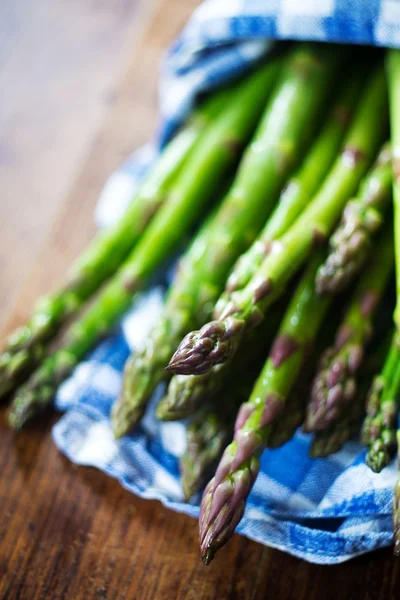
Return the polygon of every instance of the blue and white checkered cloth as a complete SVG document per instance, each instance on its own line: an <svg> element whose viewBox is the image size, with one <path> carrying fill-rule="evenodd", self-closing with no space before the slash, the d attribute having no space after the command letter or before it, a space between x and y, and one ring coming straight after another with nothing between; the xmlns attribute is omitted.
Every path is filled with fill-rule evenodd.
<svg viewBox="0 0 400 600"><path fill-rule="evenodd" d="M293 440L280 449L267 451L263 454L261 471L250 497L244 517L238 529L243 535L313 562L328 564L341 562L363 553L389 545L392 541L391 507L396 471L394 463L377 476L364 463L364 451L357 442L349 442L342 451L326 459L309 459L310 437L299 432ZM191 107L198 92L210 89L243 70L268 51L272 39L305 39L400 47L400 0L206 0L200 6L166 58L161 79L161 113L163 117L158 146L163 144ZM159 279L159 285L144 293L115 334L99 346L60 389L57 398L57 408L67 412L53 429L53 437L59 449L75 463L94 466L118 479L125 488L142 497L157 499L171 509L197 517L199 498L191 504L183 502L179 481L178 464L185 442L183 423L158 423L154 417L154 407L163 391L162 384L156 391L142 424L133 434L118 441L113 440L109 419L110 408L120 389L123 365L130 351L138 347L161 310L163 294L169 278L169 273ZM136 184L157 153L155 146L143 149L134 155L107 183L98 206L97 219L101 225L109 224L119 217L132 197Z"/></svg>

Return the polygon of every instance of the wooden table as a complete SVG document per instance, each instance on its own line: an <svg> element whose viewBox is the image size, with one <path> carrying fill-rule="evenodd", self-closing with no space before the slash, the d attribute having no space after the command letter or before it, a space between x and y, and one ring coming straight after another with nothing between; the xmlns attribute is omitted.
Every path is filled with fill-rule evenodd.
<svg viewBox="0 0 400 600"><path fill-rule="evenodd" d="M155 127L157 70L162 52L179 30L199 0L1 0L0 15L0 337L26 317L35 298L59 281L72 257L76 255L93 233L93 209L106 176L135 148L148 139ZM187 517L169 512L157 502L140 500L123 490L118 483L95 470L75 466L58 453L50 438L51 421L15 436L6 428L2 409L0 443L0 599L8 599L165 599L247 599L276 598L280 600L347 599L365 598L386 600L400 597L400 563L393 560L389 549L334 567L317 567L236 536L208 569L202 566L197 551L197 522Z"/></svg>

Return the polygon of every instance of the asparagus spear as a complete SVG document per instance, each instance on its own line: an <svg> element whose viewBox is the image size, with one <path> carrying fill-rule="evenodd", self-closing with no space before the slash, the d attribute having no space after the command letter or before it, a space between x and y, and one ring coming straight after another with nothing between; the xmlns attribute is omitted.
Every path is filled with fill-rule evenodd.
<svg viewBox="0 0 400 600"><path fill-rule="evenodd" d="M355 434L359 432L360 425L364 408L364 394L360 392L348 408L347 412L341 415L338 420L325 429L316 432L310 451L310 456L314 458L323 458L339 451L348 440Z"/></svg>
<svg viewBox="0 0 400 600"><path fill-rule="evenodd" d="M330 319L328 324L326 317L321 328L320 335L317 336L311 352L306 351L300 375L285 404L281 414L278 419L271 424L266 445L269 448L276 448L281 446L292 439L297 429L302 425L304 421L307 401L309 397L310 387L318 356L320 356L322 349L326 347L326 339L330 339L330 330L334 321Z"/></svg>
<svg viewBox="0 0 400 600"><path fill-rule="evenodd" d="M324 429L316 432L310 450L310 456L314 458L322 458L339 451L346 441L351 437L359 434L360 428L365 412L365 399L374 376L382 366L391 342L390 331L385 336L381 322L379 328L374 322L374 336L381 341L374 340L369 344L365 359L362 364L360 370L356 396L347 409L337 420ZM319 341L320 348L313 352L315 356L321 355L321 348L326 348L326 339L331 338L337 327L331 331L332 335L326 336L326 328L330 326L332 318L328 323L326 319L324 323L323 335ZM309 393L303 395L308 399ZM311 370L314 371L313 364Z"/></svg>
<svg viewBox="0 0 400 600"><path fill-rule="evenodd" d="M114 434L119 437L135 426L142 416L150 396L156 385L166 376L165 368L175 348L184 334L207 321L212 315L206 310L211 309L222 290L225 279L233 263L254 239L276 200L305 143L304 130L312 131L319 111L332 84L332 77L341 59L328 48L298 45L289 55L283 69L280 81L267 106L258 129L241 162L238 173L228 194L213 222L200 236L186 257L183 270L179 272L170 292L164 312L141 351L130 359L125 370L122 394L113 409Z"/></svg>
<svg viewBox="0 0 400 600"><path fill-rule="evenodd" d="M242 370L238 372L219 398L217 402L210 402L196 413L187 428L187 448L180 461L181 478L185 499L188 500L203 487L220 457L233 433L235 415L241 402L247 398L251 390L253 379Z"/></svg>
<svg viewBox="0 0 400 600"><path fill-rule="evenodd" d="M267 448L276 448L288 442L294 435L296 431L304 422L306 411L307 402L309 398L311 385L317 360L323 350L327 345L327 340L331 339L335 329L335 321L329 314L329 321L325 318L312 353L307 357L307 361L303 366L301 376L295 387L292 391L288 400L279 419L271 425L271 430L268 436ZM387 344L384 349L387 350Z"/></svg>
<svg viewBox="0 0 400 600"><path fill-rule="evenodd" d="M4 350L0 355L0 397L8 393L33 370L47 352L47 342L54 337L62 325L120 265L139 239L144 229L156 212L166 201L172 184L182 170L203 132L213 121L229 100L232 91L225 89L208 100L194 112L187 122L168 145L145 179L124 215L116 225L98 234L84 252L73 264L64 284L53 294L40 299L29 321L8 336Z"/></svg>
<svg viewBox="0 0 400 600"><path fill-rule="evenodd" d="M167 421L183 419L190 416L203 404L217 398L229 381L236 379L235 374L239 372L246 372L249 368L253 368L259 357L265 355L268 350L282 316L281 306L276 306L273 312L273 317L264 323L261 331L251 330L246 336L241 350L235 357L231 365L218 365L212 372L201 375L192 375L188 376L180 375L173 376L169 384L167 394L159 403L157 409L157 417L161 420Z"/></svg>
<svg viewBox="0 0 400 600"><path fill-rule="evenodd" d="M365 410L365 399L372 380L376 372L380 370L384 362L391 341L389 337L385 336L374 348L369 350L366 359L363 363L360 372L359 383L356 396L345 413L341 415L339 419L325 429L316 432L310 452L310 456L317 458L322 458L339 451L348 439L359 432Z"/></svg>
<svg viewBox="0 0 400 600"><path fill-rule="evenodd" d="M352 420L347 415L338 420L338 422L324 430L317 432L314 437L312 445L310 449L310 456L313 458L324 458L339 451L351 436L354 429L352 426Z"/></svg>
<svg viewBox="0 0 400 600"><path fill-rule="evenodd" d="M221 368L216 368L212 378L202 375L194 376L175 375L171 380L169 384L167 393L158 404L156 414L158 419L164 421L174 421L186 418L193 414L205 401L215 397L218 392L223 388L227 378L230 374L228 370Z"/></svg>
<svg viewBox="0 0 400 600"><path fill-rule="evenodd" d="M266 443L266 447L271 448L278 448L291 440L299 426L302 424L304 418L305 406L304 395L298 390L293 390L284 406L282 413L276 421L272 423L270 429Z"/></svg>
<svg viewBox="0 0 400 600"><path fill-rule="evenodd" d="M397 303L394 316L397 329L400 333L400 50L388 50L386 68L387 66L390 112L390 123L392 147L393 159L393 188L394 210L394 226L395 248L396 277L397 297Z"/></svg>
<svg viewBox="0 0 400 600"><path fill-rule="evenodd" d="M182 456L180 461L181 479L185 500L187 501L202 488L210 473L213 467L220 457L231 436L233 429L233 423L220 415L212 406L207 406L197 413L187 429L187 444L185 452Z"/></svg>
<svg viewBox="0 0 400 600"><path fill-rule="evenodd" d="M44 361L25 386L21 387L13 401L9 416L10 425L18 429L39 410L50 403L57 386L71 371L76 364L93 345L119 318L130 306L133 294L143 287L149 277L167 256L178 246L182 238L195 223L205 205L213 195L222 177L226 175L236 162L239 149L247 142L255 127L277 73L279 61L275 60L257 71L237 86L224 110L216 116L210 127L206 129L196 145L195 151L190 155L184 169L171 190L168 199L154 217L138 243L117 272L102 289L94 302L85 311L81 318L68 329L60 344L59 350Z"/></svg>
<svg viewBox="0 0 400 600"><path fill-rule="evenodd" d="M216 551L228 541L243 514L247 497L251 490L259 470L259 457L268 440L271 424L278 419L285 405L286 400L300 372L305 355L317 333L322 320L330 304L330 298L318 298L314 288L314 280L317 269L322 259L322 254L318 252L307 269L297 288L286 312L267 361L254 387L248 402L242 404L236 419L234 441L227 447L216 471L215 476L206 487L202 501L199 521L200 533L200 548L203 561L207 564L211 561Z"/></svg>
<svg viewBox="0 0 400 600"><path fill-rule="evenodd" d="M380 472L390 462L396 447L396 434L400 388L400 346L397 332L394 332L391 346L381 373L374 378L367 402L367 414L363 424L362 433L362 442L370 447L366 459L369 466L376 472Z"/></svg>
<svg viewBox="0 0 400 600"><path fill-rule="evenodd" d="M230 373L231 379L222 391L216 400L211 394L206 405L197 412L187 429L187 448L180 462L182 484L186 501L203 487L205 482L214 469L233 433L235 416L239 407L250 395L252 386L261 366L254 355L246 364ZM278 421L272 424L270 434L268 438L268 447L274 448L283 444L293 437L295 431L302 421L304 414L304 402L301 394L293 394ZM258 358L262 357L264 353L260 352Z"/></svg>
<svg viewBox="0 0 400 600"><path fill-rule="evenodd" d="M324 352L319 369L313 381L311 393L311 400L308 406L304 428L307 433L324 429L337 420L348 404L352 403L357 391L357 375L364 359L365 349L372 335L374 318L378 307L381 301L393 269L393 238L390 229L385 229L378 242L375 257L360 279L350 302L342 323L336 335L335 344Z"/></svg>
<svg viewBox="0 0 400 600"><path fill-rule="evenodd" d="M344 142L344 148L331 169L323 185L303 213L282 237L275 244L252 280L241 292L233 295L232 300L218 319L207 324L199 331L192 332L185 337L170 361L169 368L173 372L183 374L199 374L207 372L215 365L230 360L237 349L245 329L256 325L262 320L267 309L271 304L284 290L286 284L303 263L316 243L321 243L329 234L338 218L347 199L352 196L373 158L384 136L387 107L385 80L383 70L379 68L373 72L367 84Z"/></svg>
<svg viewBox="0 0 400 600"><path fill-rule="evenodd" d="M325 178L338 152L364 78L363 74L359 73L344 85L342 90L330 110L331 118L327 120L306 156L303 163L285 187L275 208L255 243L239 258L228 279L225 292L220 299L214 313L214 319L222 313L233 292L244 288L249 282L256 271L260 267L274 240L280 238L294 222L304 209Z"/></svg>
<svg viewBox="0 0 400 600"><path fill-rule="evenodd" d="M326 260L319 270L316 281L318 293L337 293L345 289L361 268L368 256L371 248L373 235L382 226L384 213L391 200L392 171L390 143L386 143L378 156L375 167L359 188L358 196L348 202L343 212L342 220L330 239L330 252Z"/></svg>

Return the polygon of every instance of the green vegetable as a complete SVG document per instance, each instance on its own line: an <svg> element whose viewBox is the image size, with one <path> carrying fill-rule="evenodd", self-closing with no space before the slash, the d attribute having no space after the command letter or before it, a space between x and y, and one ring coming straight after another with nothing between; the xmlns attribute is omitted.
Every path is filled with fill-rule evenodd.
<svg viewBox="0 0 400 600"><path fill-rule="evenodd" d="M394 318L398 334L400 334L400 50L391 49L387 51L386 60L387 73L389 86L390 119L391 127L391 135L393 158L393 181L394 215L395 249L396 279L397 300ZM395 554L400 556L400 479L395 487L395 496L393 508L393 515L395 534ZM400 432L397 433L398 448L400 449ZM371 450L369 457L371 461L374 455L370 456ZM394 389L394 392L398 394L398 390ZM389 431L392 431L390 422Z"/></svg>
<svg viewBox="0 0 400 600"><path fill-rule="evenodd" d="M390 203L392 195L392 157L390 144L386 143L379 154L376 163L360 186L357 197L348 202L343 212L342 220L330 239L330 252L326 260L319 270L316 281L317 288L319 293L337 293L343 291L358 273L367 259L373 245L373 236L382 226L385 212Z"/></svg>
<svg viewBox="0 0 400 600"><path fill-rule="evenodd" d="M130 359L125 370L122 394L113 409L113 420L115 435L121 437L139 422L155 386L166 376L165 368L180 340L191 328L201 326L211 317L210 310L221 292L227 275L233 263L254 239L271 211L288 176L298 160L301 150L305 145L304 131L311 132L318 121L318 113L332 84L333 75L342 60L342 54L332 53L331 49L299 44L289 54L283 65L282 73L278 84L271 97L255 135L244 155L231 188L216 216L203 231L188 253L173 285L163 314L155 326L144 347Z"/></svg>
<svg viewBox="0 0 400 600"><path fill-rule="evenodd" d="M386 67L388 79L390 114L390 124L393 160L392 162L393 174L394 223L395 251L395 255L397 291L397 303L395 311L395 323L400 334L400 50L388 50L386 57Z"/></svg>
<svg viewBox="0 0 400 600"><path fill-rule="evenodd" d="M329 425L324 429L316 432L314 438L310 451L310 456L317 458L322 458L339 451L347 440L354 435L359 434L360 428L365 412L365 401L371 382L377 371L381 369L390 346L391 339L387 335L377 344L375 343L371 349L369 346L367 355L361 366L359 377L359 383L356 395L345 411L340 415L338 419Z"/></svg>
<svg viewBox="0 0 400 600"><path fill-rule="evenodd" d="M373 471L380 472L390 461L396 448L396 435L398 412L398 406L400 390L400 348L397 331L393 336L392 343L382 370L374 379L371 388L367 402L367 414L363 424L362 433L362 442L370 447L367 456L367 463Z"/></svg>
<svg viewBox="0 0 400 600"><path fill-rule="evenodd" d="M267 445L272 423L278 420L283 410L289 394L302 369L304 359L311 342L315 339L320 325L330 303L330 298L319 298L315 292L314 281L316 272L323 256L319 252L311 262L300 282L290 302L273 345L269 356L254 387L248 402L242 404L236 420L234 441L227 447L216 471L215 476L207 486L202 500L199 524L200 528L200 544L202 559L207 564L211 561L215 553L232 535L243 514L247 497L251 490L259 471L259 457L263 449Z"/></svg>
<svg viewBox="0 0 400 600"><path fill-rule="evenodd" d="M255 243L240 257L233 269L227 282L226 291L221 297L214 313L214 319L223 312L233 293L245 287L262 263L272 246L273 242L281 237L295 221L306 207L323 181L337 156L339 149L363 82L365 78L361 71L348 81L330 109L331 118L327 119L319 134L305 157L304 161L285 187L275 208Z"/></svg>
<svg viewBox="0 0 400 600"><path fill-rule="evenodd" d="M187 428L187 444L186 449L180 460L181 478L185 499L188 500L201 489L211 474L222 454L233 433L235 414L242 401L247 398L251 390L253 380L242 369L223 391L217 402L210 402L201 408L194 416Z"/></svg>
<svg viewBox="0 0 400 600"><path fill-rule="evenodd" d="M146 227L159 208L167 201L173 183L181 173L204 131L213 121L228 101L233 91L225 89L212 97L196 110L184 126L167 146L146 177L125 213L117 224L98 234L84 252L73 264L64 284L53 294L40 299L29 321L10 335L0 356L0 397L12 391L16 385L26 378L49 351L48 344L68 318L77 313L81 306L120 265L137 243Z"/></svg>
<svg viewBox="0 0 400 600"><path fill-rule="evenodd" d="M198 220L201 212L214 195L222 179L236 163L239 150L248 140L256 125L267 95L273 84L279 64L277 60L258 70L236 87L223 111L217 115L201 137L189 157L184 169L169 192L168 200L161 207L145 231L139 242L114 276L109 281L79 319L69 328L58 346L58 350L46 359L25 385L20 388L13 401L9 415L10 426L19 429L31 417L50 403L57 387L86 353L117 321L130 306L133 295L145 285L149 277L181 242L182 238Z"/></svg>
<svg viewBox="0 0 400 600"><path fill-rule="evenodd" d="M199 331L192 332L185 337L170 361L169 368L173 372L183 374L200 374L209 371L213 366L230 360L240 344L241 339L245 330L256 325L262 320L267 309L284 290L287 283L305 261L316 244L320 243L327 238L339 217L345 203L354 193L360 181L371 163L384 136L384 123L387 107L386 88L383 68L378 68L373 73L366 86L349 130L345 138L344 147L329 173L324 183L303 213L275 245L251 281L240 293L233 295L232 300L218 319L207 324Z"/></svg>
<svg viewBox="0 0 400 600"><path fill-rule="evenodd" d="M218 402L219 397L228 381L235 379L238 372L246 372L249 368L253 368L259 359L267 353L270 344L276 332L277 326L282 316L282 307L276 306L272 320L266 321L261 331L253 329L249 332L244 341L243 346L230 365L221 364L211 372L201 375L174 375L169 384L167 394L159 403L157 409L157 418L166 421L183 419L190 416L200 407L211 400Z"/></svg>
<svg viewBox="0 0 400 600"><path fill-rule="evenodd" d="M278 419L271 424L266 443L266 447L271 448L276 448L283 445L292 439L297 429L302 423L304 419L305 409L305 394L303 393L305 390L297 389L298 381L295 389L293 389L287 400L281 413Z"/></svg>

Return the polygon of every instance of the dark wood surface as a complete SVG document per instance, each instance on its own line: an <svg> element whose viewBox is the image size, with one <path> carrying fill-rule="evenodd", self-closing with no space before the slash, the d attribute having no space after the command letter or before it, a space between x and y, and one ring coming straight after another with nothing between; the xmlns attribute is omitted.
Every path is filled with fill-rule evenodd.
<svg viewBox="0 0 400 600"><path fill-rule="evenodd" d="M143 143L154 131L157 101L156 90L157 70L162 52L179 30L199 0L1 0L0 5L0 249L0 337L26 317L35 298L57 282L70 261L93 234L93 209L106 176L136 147ZM51 419L16 436L5 428L3 407L0 418L0 599L149 599L252 599L275 598L280 600L359 599L384 600L400 598L400 563L393 561L390 550L378 552L335 567L315 566L236 536L209 568L203 567L198 558L196 521L170 512L156 502L136 499L111 479L93 469L74 466L57 452L50 438Z"/></svg>

